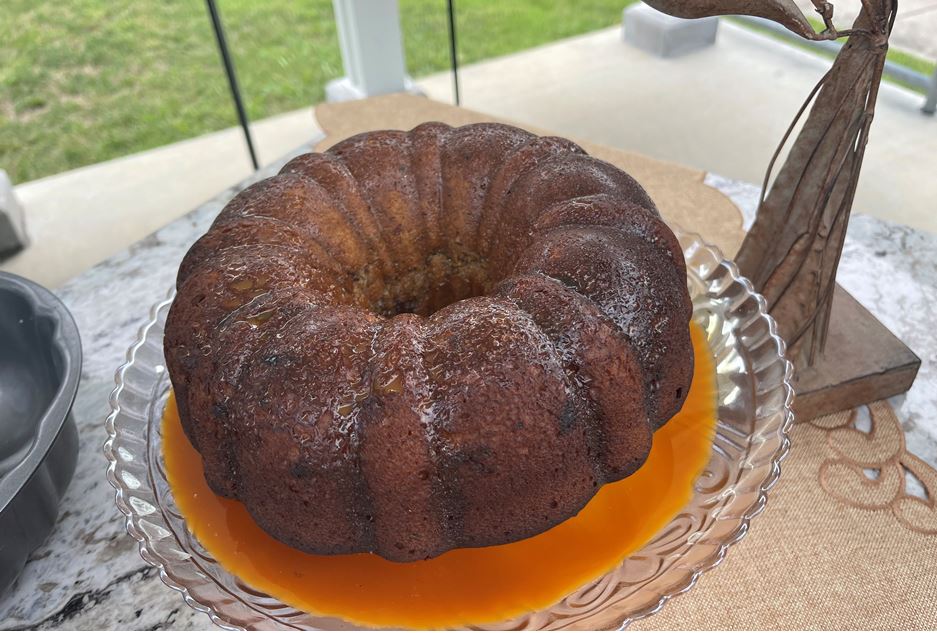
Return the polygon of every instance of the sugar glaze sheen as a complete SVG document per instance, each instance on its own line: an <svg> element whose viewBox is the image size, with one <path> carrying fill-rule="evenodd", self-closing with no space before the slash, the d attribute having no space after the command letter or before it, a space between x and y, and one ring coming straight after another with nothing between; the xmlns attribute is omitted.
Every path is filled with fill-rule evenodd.
<svg viewBox="0 0 937 633"><path fill-rule="evenodd" d="M540 533L576 514L603 485L632 475L647 458L654 432L680 409L692 380L691 310L682 250L644 190L627 174L561 138L542 137L502 124L478 124L457 128L431 122L409 131L368 132L343 141L324 153L299 155L273 177L253 185L234 198L184 258L166 327L165 354L185 433L203 458L206 480L216 493L241 500L260 526L280 541L306 552L324 554L374 552L393 561L421 560L454 548L506 544Z"/></svg>

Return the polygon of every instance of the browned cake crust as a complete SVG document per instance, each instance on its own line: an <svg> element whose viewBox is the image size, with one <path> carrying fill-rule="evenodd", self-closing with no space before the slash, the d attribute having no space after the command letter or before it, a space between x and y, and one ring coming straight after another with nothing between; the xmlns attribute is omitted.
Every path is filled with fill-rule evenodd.
<svg viewBox="0 0 937 633"><path fill-rule="evenodd" d="M648 457L654 432L681 408L692 379L691 309L682 250L644 190L628 175L561 138L537 136L503 124L478 124L457 128L430 122L411 131L370 132L345 140L326 152L295 157L276 175L236 195L183 260L166 328L165 353L185 432L203 457L206 479L215 492L241 500L260 526L273 536L304 551L323 554L373 552L395 561L419 560L454 548L494 545L535 535L576 514L603 484L631 475Z"/></svg>

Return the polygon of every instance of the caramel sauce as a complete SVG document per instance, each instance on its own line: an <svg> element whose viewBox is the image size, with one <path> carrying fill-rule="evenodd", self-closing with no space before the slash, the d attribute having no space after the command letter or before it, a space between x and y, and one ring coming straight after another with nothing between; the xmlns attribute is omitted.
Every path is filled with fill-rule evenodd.
<svg viewBox="0 0 937 633"><path fill-rule="evenodd" d="M214 495L205 483L200 455L190 445L181 428L174 399L170 397L163 422L163 448L167 474L177 504L194 535L225 568L251 586L297 608L317 614L339 617L363 625L386 627L439 628L497 621L549 606L609 570L650 540L690 500L692 485L708 461L716 423L716 392L714 363L702 330L694 324L691 332L696 355L695 376L683 409L655 434L653 448L646 463L635 474L619 482L605 485L578 515L535 537L509 544L483 548L453 550L433 559L410 563L392 563L372 554L325 556L305 554L271 538L256 525L241 503Z"/></svg>

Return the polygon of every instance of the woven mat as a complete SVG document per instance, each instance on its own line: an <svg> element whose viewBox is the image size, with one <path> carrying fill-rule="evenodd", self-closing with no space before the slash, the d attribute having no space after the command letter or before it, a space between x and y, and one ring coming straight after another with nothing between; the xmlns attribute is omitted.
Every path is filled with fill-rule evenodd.
<svg viewBox="0 0 937 633"><path fill-rule="evenodd" d="M796 424L792 433L793 449L783 465L781 481L769 495L767 510L753 521L750 534L732 548L723 564L704 575L694 589L670 601L660 613L635 624L634 629L935 629L937 620L937 471L905 450L902 426L886 401L866 407ZM668 221L697 232L731 257L744 236L739 210L722 194L704 184L704 172L575 139L592 155L622 167L644 185ZM315 116L327 135L317 149L323 149L353 134L372 129L408 129L431 119L457 125L497 119L471 111L408 95L390 95L361 101L320 105ZM909 478L920 484L913 493L908 485ZM542 135L549 132L521 125Z"/></svg>

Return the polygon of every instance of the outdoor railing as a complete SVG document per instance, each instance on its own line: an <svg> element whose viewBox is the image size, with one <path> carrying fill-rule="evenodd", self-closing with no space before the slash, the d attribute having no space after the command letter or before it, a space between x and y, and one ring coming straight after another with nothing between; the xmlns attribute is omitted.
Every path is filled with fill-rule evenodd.
<svg viewBox="0 0 937 633"><path fill-rule="evenodd" d="M925 93L925 101L921 111L929 115L934 115L937 110L937 70L930 76L891 60L886 60L884 68L884 74L899 82L920 90ZM773 34L802 46L829 53L836 57L843 44L837 41L807 41L774 22L764 19L746 16L735 16L735 20L769 31Z"/></svg>
<svg viewBox="0 0 937 633"><path fill-rule="evenodd" d="M248 152L255 169L259 167L239 86L235 69L227 46L221 17L213 0L205 0L240 124L242 128ZM925 102L921 109L925 114L934 115L937 110L937 70L930 76L891 60L885 60L884 74L899 82L925 92ZM781 38L795 42L799 45L828 53L835 57L839 52L843 44L837 41L807 41L778 24L768 20L746 16L734 16L734 20L768 31ZM461 105L459 81L455 9L453 0L447 0L446 7L448 15L448 35L455 104Z"/></svg>

